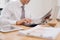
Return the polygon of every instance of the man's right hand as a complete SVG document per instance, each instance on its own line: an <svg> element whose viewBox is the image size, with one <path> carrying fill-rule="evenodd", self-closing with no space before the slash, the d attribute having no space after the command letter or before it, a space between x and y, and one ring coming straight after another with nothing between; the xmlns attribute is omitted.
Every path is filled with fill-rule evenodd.
<svg viewBox="0 0 60 40"><path fill-rule="evenodd" d="M16 22L16 25L21 25L25 23L31 23L33 21L31 19L25 18L23 19L22 19Z"/></svg>

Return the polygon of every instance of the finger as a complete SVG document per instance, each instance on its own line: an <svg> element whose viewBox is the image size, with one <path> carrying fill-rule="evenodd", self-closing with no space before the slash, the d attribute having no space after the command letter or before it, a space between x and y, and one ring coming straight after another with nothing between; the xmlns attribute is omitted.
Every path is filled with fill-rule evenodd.
<svg viewBox="0 0 60 40"><path fill-rule="evenodd" d="M31 22L33 21L30 19L26 19Z"/></svg>
<svg viewBox="0 0 60 40"><path fill-rule="evenodd" d="M29 22L25 21L23 22L26 24Z"/></svg>
<svg viewBox="0 0 60 40"><path fill-rule="evenodd" d="M33 21L30 19L26 19L27 22L30 23Z"/></svg>

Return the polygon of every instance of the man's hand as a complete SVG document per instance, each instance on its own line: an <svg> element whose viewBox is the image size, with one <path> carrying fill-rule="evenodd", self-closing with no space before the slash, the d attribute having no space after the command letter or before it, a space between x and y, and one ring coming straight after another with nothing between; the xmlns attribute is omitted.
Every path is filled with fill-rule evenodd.
<svg viewBox="0 0 60 40"><path fill-rule="evenodd" d="M25 18L23 19L22 19L16 22L16 25L21 25L25 23L31 23L33 21L31 19Z"/></svg>

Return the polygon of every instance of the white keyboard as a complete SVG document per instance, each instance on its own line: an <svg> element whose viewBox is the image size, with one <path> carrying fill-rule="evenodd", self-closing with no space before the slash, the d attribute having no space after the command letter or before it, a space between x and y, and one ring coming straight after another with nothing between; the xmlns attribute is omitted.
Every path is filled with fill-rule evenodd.
<svg viewBox="0 0 60 40"><path fill-rule="evenodd" d="M47 27L43 27L39 25L37 26L32 28L24 31L19 31L20 34L29 36L33 36L43 38L48 38L55 39L58 34L59 34L60 30L60 28Z"/></svg>

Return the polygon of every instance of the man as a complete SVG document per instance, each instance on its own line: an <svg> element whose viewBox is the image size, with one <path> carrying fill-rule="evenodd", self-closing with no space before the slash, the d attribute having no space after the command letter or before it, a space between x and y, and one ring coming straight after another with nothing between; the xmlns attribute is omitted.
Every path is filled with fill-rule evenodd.
<svg viewBox="0 0 60 40"><path fill-rule="evenodd" d="M1 13L1 17L4 17L0 20L0 23L2 23L2 21L5 21L3 23L5 22L6 23L7 22L7 24L9 23L9 24L15 24L16 23L17 25L23 24L23 23L30 23L31 22L31 19L28 19L28 18L19 19L19 20L17 20L18 18L14 18L15 17L15 14L13 14L13 12L11 12L10 8L12 8L12 6L11 3L8 4L7 7L3 9L2 13ZM28 4L30 0L20 0L21 3L19 5L18 2L13 2L15 3L14 6L17 6L17 3L18 5L22 6ZM19 12L21 11L21 7L20 10L18 8L16 8L17 9L17 12L19 10ZM16 14L18 14L17 16L21 16L18 14L18 12ZM15 11L15 8L14 8ZM14 20L14 19L16 19ZM16 5L15 4L16 4ZM17 20L17 21L16 20Z"/></svg>
<svg viewBox="0 0 60 40"><path fill-rule="evenodd" d="M27 5L29 5L30 0L19 0L19 1L11 2L7 4L7 6L2 10L1 16L0 16L0 24L17 24L17 25L20 25L24 23L28 23L28 24L32 22L32 18L31 17L35 17L37 19L37 18L41 18L42 16L41 14L38 14L38 13L35 15L35 14L32 13L29 13L29 10L27 10L28 9L28 6ZM24 12L22 12L22 6L24 6L24 8L26 8ZM35 8L30 10L31 12L34 11ZM21 18L21 16L26 16L24 18ZM25 15L22 15L22 13L24 13L25 12ZM41 16L41 17L39 17L39 16ZM44 16L45 14L43 15ZM38 15L40 15L38 16ZM40 21L40 19L39 20ZM32 1L33 1L33 0ZM38 0L39 1L39 0ZM34 5L33 5L34 6ZM27 8L26 7L27 7ZM39 9L40 10L40 9ZM27 10L27 11L26 10ZM37 12L38 12L38 11ZM37 16L36 15L37 15ZM37 17L38 16L38 17ZM36 17L37 17L37 18Z"/></svg>

